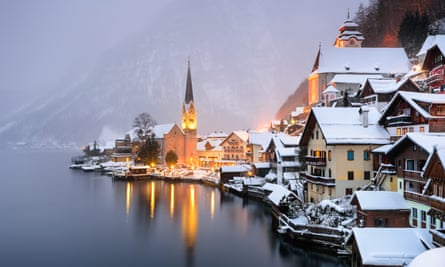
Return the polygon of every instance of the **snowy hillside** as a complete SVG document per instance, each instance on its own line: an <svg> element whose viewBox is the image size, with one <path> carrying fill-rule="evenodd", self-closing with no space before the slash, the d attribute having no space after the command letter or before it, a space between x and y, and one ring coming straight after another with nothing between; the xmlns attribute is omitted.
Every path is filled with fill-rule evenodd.
<svg viewBox="0 0 445 267"><path fill-rule="evenodd" d="M52 96L45 96L20 110L0 118L0 139L9 143L24 143L36 146L59 146L67 144L81 145L91 140L113 138L130 128L133 118L141 112L149 112L158 123L180 122L182 101L184 97L187 61L190 57L194 94L198 115L198 130L202 135L215 130L229 131L241 128L257 128L272 119L277 109L299 82L295 72L297 61L295 44L298 38L281 29L290 28L287 24L292 21L293 9L297 8L297 3L277 4L271 1L215 1L194 0L190 1L178 1L163 10L142 36L138 36L106 53L93 70L82 77L77 76L69 77Z"/></svg>

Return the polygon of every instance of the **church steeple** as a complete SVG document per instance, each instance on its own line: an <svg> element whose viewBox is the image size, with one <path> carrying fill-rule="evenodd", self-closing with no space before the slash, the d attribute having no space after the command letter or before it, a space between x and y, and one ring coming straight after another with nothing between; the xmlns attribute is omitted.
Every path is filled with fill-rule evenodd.
<svg viewBox="0 0 445 267"><path fill-rule="evenodd" d="M193 91L191 75L190 64L190 60L188 60L187 74L186 85L185 99L184 100L182 112L182 128L185 132L196 131L197 127L197 115L195 107L193 95Z"/></svg>
<svg viewBox="0 0 445 267"><path fill-rule="evenodd" d="M335 47L340 48L351 47L360 48L362 43L365 39L362 34L358 29L358 24L354 23L350 18L349 9L348 10L347 18L345 21L340 27L338 36L336 38L334 45Z"/></svg>

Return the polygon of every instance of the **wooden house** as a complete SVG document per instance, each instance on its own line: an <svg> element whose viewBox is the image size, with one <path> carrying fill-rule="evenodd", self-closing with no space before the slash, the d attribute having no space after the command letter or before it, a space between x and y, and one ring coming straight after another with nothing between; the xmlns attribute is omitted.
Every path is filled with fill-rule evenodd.
<svg viewBox="0 0 445 267"><path fill-rule="evenodd" d="M380 191L356 191L351 200L351 204L357 208L357 225L360 227L409 227L409 220L410 210L402 195L396 192Z"/></svg>

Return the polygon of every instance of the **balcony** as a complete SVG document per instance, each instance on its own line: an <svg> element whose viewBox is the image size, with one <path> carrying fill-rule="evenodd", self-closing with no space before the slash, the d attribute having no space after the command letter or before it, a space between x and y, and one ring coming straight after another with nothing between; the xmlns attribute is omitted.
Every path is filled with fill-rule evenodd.
<svg viewBox="0 0 445 267"><path fill-rule="evenodd" d="M393 116L387 116L386 119L386 126L395 126L404 125L408 125L413 123L413 121L410 114L399 114L401 115Z"/></svg>
<svg viewBox="0 0 445 267"><path fill-rule="evenodd" d="M443 74L431 74L429 77L424 80L428 85L429 86L433 87L437 87L445 83L445 78Z"/></svg>
<svg viewBox="0 0 445 267"><path fill-rule="evenodd" d="M431 206L431 201L429 197L418 193L407 191L404 192L404 197L407 201L408 200L426 205Z"/></svg>
<svg viewBox="0 0 445 267"><path fill-rule="evenodd" d="M430 198L431 204L431 208L436 209L441 211L445 211L445 199L435 196L431 196Z"/></svg>
<svg viewBox="0 0 445 267"><path fill-rule="evenodd" d="M309 156L305 156L305 162L307 165L318 166L326 166L326 158L321 157Z"/></svg>
<svg viewBox="0 0 445 267"><path fill-rule="evenodd" d="M331 177L317 176L316 176L304 172L300 173L300 178L301 178L307 181L315 184L319 184L327 186L335 186L335 179Z"/></svg>
<svg viewBox="0 0 445 267"><path fill-rule="evenodd" d="M409 179L413 180L426 182L427 179L423 178L420 171L408 170L404 169L406 170L403 170L403 177Z"/></svg>

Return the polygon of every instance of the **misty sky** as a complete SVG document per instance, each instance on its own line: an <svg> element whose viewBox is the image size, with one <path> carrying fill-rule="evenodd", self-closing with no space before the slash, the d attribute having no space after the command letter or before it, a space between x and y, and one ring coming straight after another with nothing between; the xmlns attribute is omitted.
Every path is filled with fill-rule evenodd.
<svg viewBox="0 0 445 267"><path fill-rule="evenodd" d="M0 112L7 113L10 108L19 106L48 92L58 92L61 88L60 84L93 69L95 63L110 49L142 33L153 23L159 10L167 5L174 4L175 0L74 0L70 1L50 0L1 0L0 5L0 32L1 36L0 57L0 83L3 103ZM348 7L353 15L361 2L367 3L367 1L347 0L297 0L301 7L297 10L282 10L287 13L294 12L294 19L289 21L288 28L280 29L286 34L299 36L300 42L295 44L295 50L300 51L295 69L295 86L309 74L319 42L331 46L338 32L338 28L346 18ZM278 0L277 8L286 7L285 1ZM191 5L197 1L190 1ZM176 14L171 14L173 19Z"/></svg>

